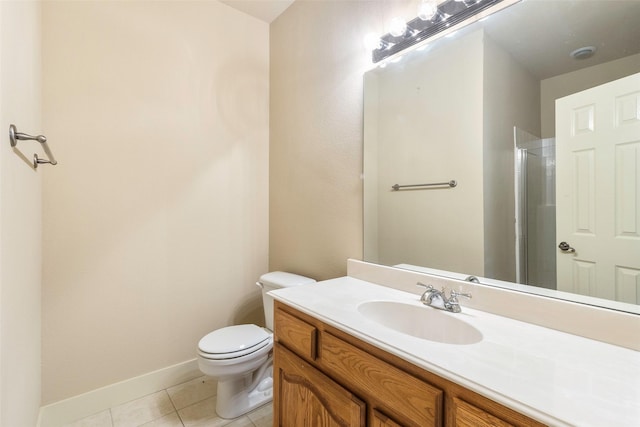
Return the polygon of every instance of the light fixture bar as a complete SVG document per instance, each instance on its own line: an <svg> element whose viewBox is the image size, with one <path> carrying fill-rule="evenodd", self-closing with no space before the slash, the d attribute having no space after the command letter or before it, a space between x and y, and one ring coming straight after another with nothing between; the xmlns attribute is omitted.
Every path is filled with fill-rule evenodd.
<svg viewBox="0 0 640 427"><path fill-rule="evenodd" d="M381 37L381 42L380 47L372 51L372 59L374 64L450 28L506 0L470 0L466 1L454 0L447 0L437 6L437 12L431 20L423 20L417 17L407 23L407 28L404 34L399 36L395 36L389 33Z"/></svg>

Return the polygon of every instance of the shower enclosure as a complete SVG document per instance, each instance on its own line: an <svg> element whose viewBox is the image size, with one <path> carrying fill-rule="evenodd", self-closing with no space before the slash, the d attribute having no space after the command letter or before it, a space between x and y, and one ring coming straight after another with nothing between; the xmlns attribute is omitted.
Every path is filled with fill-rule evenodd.
<svg viewBox="0 0 640 427"><path fill-rule="evenodd" d="M556 289L556 271L555 244L556 222L555 165L555 138L541 139L522 130L514 127L516 238L516 279L519 283L552 289Z"/></svg>

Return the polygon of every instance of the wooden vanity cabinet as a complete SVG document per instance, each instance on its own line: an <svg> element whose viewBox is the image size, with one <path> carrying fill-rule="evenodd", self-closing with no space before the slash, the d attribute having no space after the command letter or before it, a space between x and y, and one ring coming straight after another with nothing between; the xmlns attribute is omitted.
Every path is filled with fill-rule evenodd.
<svg viewBox="0 0 640 427"><path fill-rule="evenodd" d="M276 353L278 360L278 364L274 371L274 378L278 384L278 391L274 399L274 416L279 420L277 425L286 426L352 426L365 427L366 416L364 403L352 393L332 380L315 368L277 343Z"/></svg>
<svg viewBox="0 0 640 427"><path fill-rule="evenodd" d="M274 427L358 426L365 427L426 427L543 426L536 421L456 384L442 378L296 310L276 300L274 315L275 320L274 371Z"/></svg>
<svg viewBox="0 0 640 427"><path fill-rule="evenodd" d="M508 427L514 425L496 417L485 411L460 399L454 398L453 417L456 426L461 427L489 426L504 427Z"/></svg>

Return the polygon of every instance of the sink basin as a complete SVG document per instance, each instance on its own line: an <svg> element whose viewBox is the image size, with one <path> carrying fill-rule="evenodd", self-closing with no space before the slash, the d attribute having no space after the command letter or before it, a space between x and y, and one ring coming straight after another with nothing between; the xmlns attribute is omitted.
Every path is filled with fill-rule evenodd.
<svg viewBox="0 0 640 427"><path fill-rule="evenodd" d="M448 313L430 307L413 305L391 301L369 301L358 305L358 311L368 319L392 330L418 338L441 343L464 345L473 344L482 340L482 333L472 325L456 317L461 315Z"/></svg>

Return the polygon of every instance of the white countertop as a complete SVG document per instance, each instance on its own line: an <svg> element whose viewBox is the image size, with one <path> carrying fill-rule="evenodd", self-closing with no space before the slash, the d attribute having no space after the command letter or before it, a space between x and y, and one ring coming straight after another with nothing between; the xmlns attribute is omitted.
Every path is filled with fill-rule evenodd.
<svg viewBox="0 0 640 427"><path fill-rule="evenodd" d="M462 314L444 313L468 322L483 334L483 339L476 344L464 345L445 344L417 338L384 327L363 316L356 308L362 303L369 301L395 301L423 307L416 295L349 277L344 277L313 284L288 288L270 292L274 298L414 364L468 388L539 421L552 426L640 426L640 352L464 307L462 300Z"/></svg>

